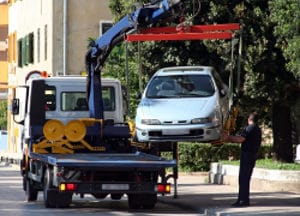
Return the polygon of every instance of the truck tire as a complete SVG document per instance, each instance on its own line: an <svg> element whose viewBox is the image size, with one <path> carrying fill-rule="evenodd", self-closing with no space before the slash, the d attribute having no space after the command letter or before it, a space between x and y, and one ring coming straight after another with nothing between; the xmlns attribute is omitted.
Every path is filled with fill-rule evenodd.
<svg viewBox="0 0 300 216"><path fill-rule="evenodd" d="M24 175L23 180L26 183L25 190L26 188L25 193L26 201L29 202L36 201L38 196L38 190L34 188L34 186L32 180L27 178Z"/></svg>
<svg viewBox="0 0 300 216"><path fill-rule="evenodd" d="M52 208L56 207L56 195L55 190L51 188L52 184L52 178L51 171L48 167L45 171L44 175L43 184L43 190L44 204L46 208Z"/></svg>
<svg viewBox="0 0 300 216"><path fill-rule="evenodd" d="M129 209L153 209L155 206L157 202L157 194L129 194L128 197L128 203Z"/></svg>
<svg viewBox="0 0 300 216"><path fill-rule="evenodd" d="M72 201L72 197L73 193L68 192L64 193L60 193L57 188L52 187L52 183L53 179L52 178L51 171L48 167L45 172L44 177L43 194L44 192L44 204L46 208L56 208L54 207L61 208L65 208L69 207Z"/></svg>

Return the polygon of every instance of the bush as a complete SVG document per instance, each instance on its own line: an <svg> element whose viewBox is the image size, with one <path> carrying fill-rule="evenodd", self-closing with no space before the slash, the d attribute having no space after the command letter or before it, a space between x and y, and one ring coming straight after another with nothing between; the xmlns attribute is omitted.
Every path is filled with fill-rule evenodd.
<svg viewBox="0 0 300 216"><path fill-rule="evenodd" d="M224 160L239 160L240 156L240 144L226 144L219 146L212 146L211 144L195 143L179 143L178 150L179 151L178 155L179 159L178 164L181 171L191 172L196 171L209 171L211 161L212 162L216 162ZM257 156L262 159L269 157L271 155L270 150L271 150L269 146L262 146Z"/></svg>

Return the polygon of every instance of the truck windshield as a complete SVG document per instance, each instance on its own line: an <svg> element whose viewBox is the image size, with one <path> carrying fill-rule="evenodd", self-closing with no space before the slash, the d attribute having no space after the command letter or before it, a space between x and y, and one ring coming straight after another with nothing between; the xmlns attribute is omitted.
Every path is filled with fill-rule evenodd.
<svg viewBox="0 0 300 216"><path fill-rule="evenodd" d="M215 93L215 89L210 75L173 75L171 76L159 76L155 77L150 83L147 89L146 96L148 98L164 98L193 97L207 97L211 96Z"/></svg>

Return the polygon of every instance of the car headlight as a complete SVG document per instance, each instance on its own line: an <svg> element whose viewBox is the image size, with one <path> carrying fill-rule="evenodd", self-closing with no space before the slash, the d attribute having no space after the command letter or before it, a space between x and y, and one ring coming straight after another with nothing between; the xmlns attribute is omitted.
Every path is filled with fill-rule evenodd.
<svg viewBox="0 0 300 216"><path fill-rule="evenodd" d="M192 119L191 123L194 124L201 124L210 123L211 122L211 118L207 117L208 118L198 118Z"/></svg>
<svg viewBox="0 0 300 216"><path fill-rule="evenodd" d="M141 122L142 124L149 125L160 125L161 123L159 120L155 119L142 119Z"/></svg>

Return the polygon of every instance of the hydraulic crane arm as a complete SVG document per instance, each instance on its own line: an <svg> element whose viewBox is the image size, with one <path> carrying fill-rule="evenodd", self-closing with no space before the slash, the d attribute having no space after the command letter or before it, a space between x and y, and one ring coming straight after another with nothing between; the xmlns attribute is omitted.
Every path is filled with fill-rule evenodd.
<svg viewBox="0 0 300 216"><path fill-rule="evenodd" d="M185 0L163 0L161 1L155 0L150 3L138 9L132 13L126 16L117 23L101 36L94 43L90 44L90 48L86 55L86 68L88 72L87 88L89 109L91 118L103 119L103 107L101 85L101 71L107 57L115 46L124 41L125 35L142 28L146 28L151 25L179 15L182 11L182 2Z"/></svg>

